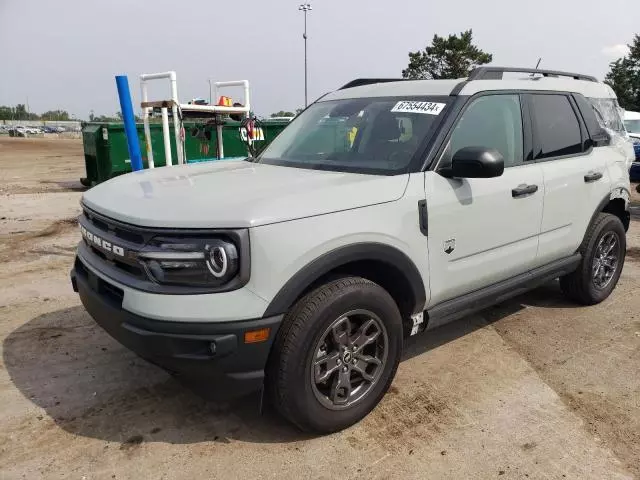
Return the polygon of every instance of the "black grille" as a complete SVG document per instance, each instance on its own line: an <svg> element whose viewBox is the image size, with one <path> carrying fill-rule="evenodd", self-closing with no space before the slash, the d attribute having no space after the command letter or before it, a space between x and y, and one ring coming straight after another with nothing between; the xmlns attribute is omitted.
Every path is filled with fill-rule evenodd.
<svg viewBox="0 0 640 480"><path fill-rule="evenodd" d="M142 246L145 242L145 235L137 228L132 226L130 227L97 214L85 208L83 210L84 216L88 222L98 230L104 233L109 233L116 236L118 238Z"/></svg>
<svg viewBox="0 0 640 480"><path fill-rule="evenodd" d="M83 236L83 241L78 250L78 255L87 266L111 279L118 284L146 292L169 294L191 294L231 291L243 287L250 279L250 249L248 229L218 229L143 227L130 224L104 216L83 205L83 213L78 220ZM221 286L202 287L189 285L171 285L158 283L147 270L143 261L139 260L140 252L166 238L224 238L234 242L240 253L240 272L235 278ZM122 252L115 250L114 247L122 248Z"/></svg>
<svg viewBox="0 0 640 480"><path fill-rule="evenodd" d="M98 214L84 207L83 214L79 220L80 225L85 227L89 231L114 245L122 247L126 253L123 257L100 248L85 238L84 241L90 252L105 263L121 272L141 280L149 280L137 258L137 254L144 246L151 234L145 235L139 228L123 224Z"/></svg>
<svg viewBox="0 0 640 480"><path fill-rule="evenodd" d="M116 227L113 230L117 237L126 240L130 242L142 244L144 241L144 236L140 234L130 231L124 230L126 229Z"/></svg>

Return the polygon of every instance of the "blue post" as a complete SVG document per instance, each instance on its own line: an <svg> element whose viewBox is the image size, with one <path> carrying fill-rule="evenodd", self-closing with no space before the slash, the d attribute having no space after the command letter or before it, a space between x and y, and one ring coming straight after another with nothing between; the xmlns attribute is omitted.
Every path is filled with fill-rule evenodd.
<svg viewBox="0 0 640 480"><path fill-rule="evenodd" d="M143 170L142 159L137 131L127 76L126 75L115 76L123 120L124 124L132 170L135 171Z"/></svg>

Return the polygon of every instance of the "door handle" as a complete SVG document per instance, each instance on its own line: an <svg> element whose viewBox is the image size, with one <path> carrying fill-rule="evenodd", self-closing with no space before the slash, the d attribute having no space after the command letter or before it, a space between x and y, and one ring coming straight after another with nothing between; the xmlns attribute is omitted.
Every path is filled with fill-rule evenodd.
<svg viewBox="0 0 640 480"><path fill-rule="evenodd" d="M599 172L591 171L584 176L584 179L585 183L589 183L594 182L600 180L603 176L603 174Z"/></svg>
<svg viewBox="0 0 640 480"><path fill-rule="evenodd" d="M532 185L522 184L517 187L513 189L512 190L512 197L515 198L535 193L538 189L538 185Z"/></svg>

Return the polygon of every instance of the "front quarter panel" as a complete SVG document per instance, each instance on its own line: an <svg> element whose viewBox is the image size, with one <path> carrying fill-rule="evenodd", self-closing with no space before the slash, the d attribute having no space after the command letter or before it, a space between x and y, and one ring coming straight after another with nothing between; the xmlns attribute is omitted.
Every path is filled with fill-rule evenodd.
<svg viewBox="0 0 640 480"><path fill-rule="evenodd" d="M250 232L251 240L252 278L246 287L270 302L293 276L316 259L338 248L358 243L378 243L395 248L412 260L422 277L427 301L429 297L427 238L419 230L418 201L424 199L424 173L409 174L406 191L402 198L396 201L286 222L252 228Z"/></svg>

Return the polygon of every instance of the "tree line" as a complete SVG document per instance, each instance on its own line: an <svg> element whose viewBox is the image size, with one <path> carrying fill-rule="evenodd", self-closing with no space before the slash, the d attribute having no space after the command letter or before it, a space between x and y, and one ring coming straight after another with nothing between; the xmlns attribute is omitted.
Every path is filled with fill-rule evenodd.
<svg viewBox="0 0 640 480"><path fill-rule="evenodd" d="M493 58L492 54L485 52L473 44L472 30L468 30L458 35L450 35L446 38L434 34L432 43L423 50L409 53L409 63L407 68L402 71L403 78L412 79L451 79L467 77L474 68L491 62ZM636 34L629 46L629 54L622 58L610 63L610 69L605 78L605 82L611 86L617 95L620 106L626 110L640 111L640 34Z"/></svg>
<svg viewBox="0 0 640 480"><path fill-rule="evenodd" d="M67 121L72 119L68 112L63 110L53 110L47 111L41 114L38 114L28 111L25 104L18 104L14 107L4 105L0 105L0 120L32 120Z"/></svg>
<svg viewBox="0 0 640 480"><path fill-rule="evenodd" d="M30 120L53 121L73 121L77 119L64 110L52 110L39 114L28 111L25 104L18 104L14 107L4 105L0 105L0 120ZM89 121L105 123L108 122L122 122L122 114L119 110L114 116L106 115L95 115L92 110L89 116ZM136 121L142 121L140 117L135 116Z"/></svg>

